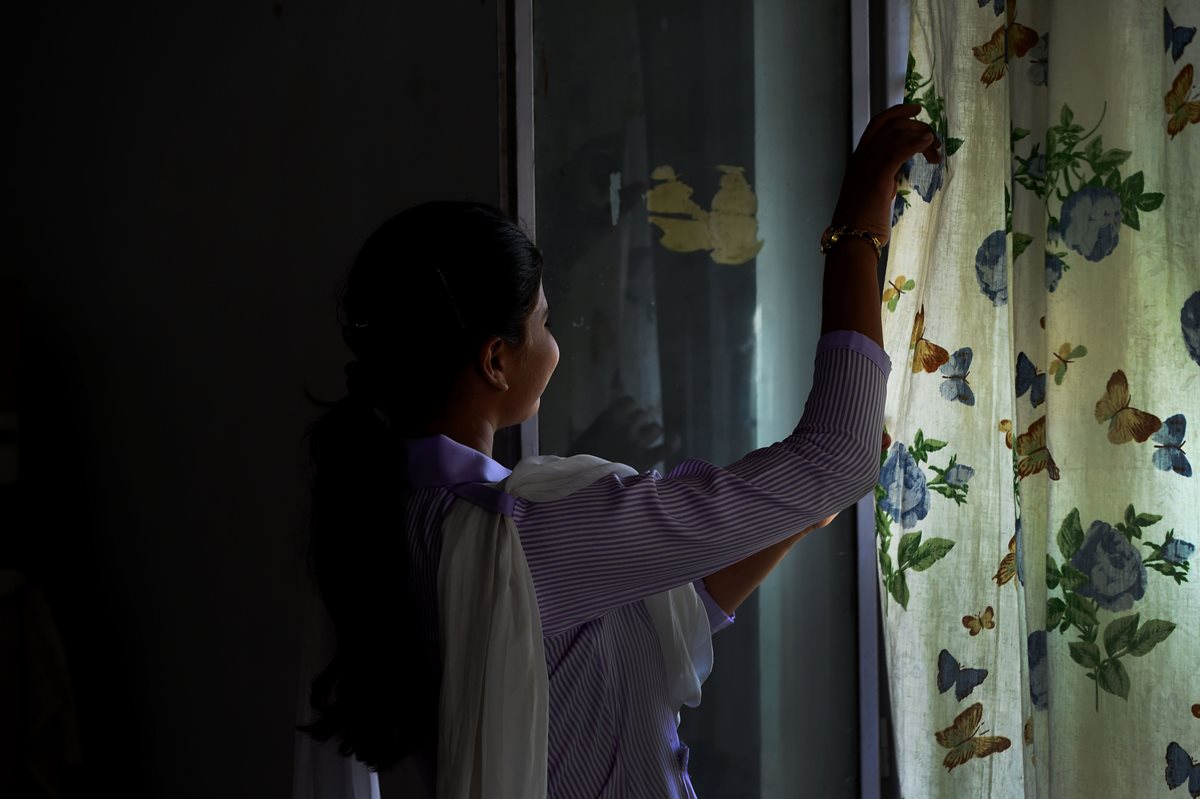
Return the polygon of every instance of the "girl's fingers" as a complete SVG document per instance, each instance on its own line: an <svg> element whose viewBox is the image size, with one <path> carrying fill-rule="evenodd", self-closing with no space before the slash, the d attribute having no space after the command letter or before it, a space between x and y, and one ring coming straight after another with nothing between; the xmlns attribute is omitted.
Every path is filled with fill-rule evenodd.
<svg viewBox="0 0 1200 799"><path fill-rule="evenodd" d="M894 120L914 117L921 109L921 105L914 103L896 105L876 115L871 119L860 138L859 148L874 138L879 129Z"/></svg>
<svg viewBox="0 0 1200 799"><path fill-rule="evenodd" d="M931 162L941 159L937 151L941 144L933 130L927 123L911 118L920 108L916 103L894 107L874 118L868 132L864 135L855 156L869 172L877 169L885 174L891 174L900 168L903 163L919 152L924 152Z"/></svg>
<svg viewBox="0 0 1200 799"><path fill-rule="evenodd" d="M904 117L906 118L896 118L889 123L889 128L896 130L903 130L915 132L922 131L927 131L932 132L931 126L927 123L918 119Z"/></svg>
<svg viewBox="0 0 1200 799"><path fill-rule="evenodd" d="M930 129L923 132L915 132L893 138L890 143L891 146L884 157L888 172L896 172L902 168L903 164L919 153L924 153L931 163L935 163L941 159L940 151L941 143Z"/></svg>
<svg viewBox="0 0 1200 799"><path fill-rule="evenodd" d="M931 125L914 118L922 110L920 104L910 103L894 106L875 116L868 125L849 163L835 214L835 219L851 219L862 225L885 235L889 228L888 221L895 195L901 183L903 165L920 152L931 164L941 161L941 143Z"/></svg>

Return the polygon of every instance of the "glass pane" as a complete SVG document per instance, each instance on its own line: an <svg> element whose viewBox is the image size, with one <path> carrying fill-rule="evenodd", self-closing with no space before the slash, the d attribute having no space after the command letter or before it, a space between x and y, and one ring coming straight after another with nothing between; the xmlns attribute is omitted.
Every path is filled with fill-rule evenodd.
<svg viewBox="0 0 1200 799"><path fill-rule="evenodd" d="M547 260L546 289L563 358L540 407L540 449L549 454L587 453L663 472L687 457L723 465L787 435L802 413L819 326L821 263L816 244L836 198L849 134L848 19L840 1L607 0L575 3L535 2L535 117L537 238ZM714 638L716 664L699 709L685 710L681 735L692 751L689 769L701 797L857 796L857 717L852 520L848 517L802 542L766 585L739 610L737 623ZM662 434L647 445L627 433L631 406L646 411L640 422L661 422Z"/></svg>

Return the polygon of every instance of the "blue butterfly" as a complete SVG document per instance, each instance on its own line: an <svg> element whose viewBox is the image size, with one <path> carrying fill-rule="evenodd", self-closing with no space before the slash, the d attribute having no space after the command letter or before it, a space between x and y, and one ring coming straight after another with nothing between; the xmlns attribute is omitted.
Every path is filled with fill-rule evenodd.
<svg viewBox="0 0 1200 799"><path fill-rule="evenodd" d="M967 380L973 356L972 348L964 347L953 353L948 362L939 368L944 377L939 389L940 393L945 399L952 401L956 400L971 407L975 404L975 396Z"/></svg>
<svg viewBox="0 0 1200 799"><path fill-rule="evenodd" d="M945 693L951 686L955 687L955 696L960 701L972 692L974 688L980 685L988 675L988 670L984 669L961 668L956 659L944 648L939 654L938 663L937 685L940 693Z"/></svg>
<svg viewBox="0 0 1200 799"><path fill-rule="evenodd" d="M1152 436L1156 444L1152 459L1157 469L1164 471L1172 471L1185 477L1192 476L1192 467L1182 447L1186 430L1186 420L1183 414L1175 414L1165 420L1159 431Z"/></svg>
<svg viewBox="0 0 1200 799"><path fill-rule="evenodd" d="M1018 398L1029 392L1032 405L1035 409L1045 401L1046 387L1046 373L1039 372L1024 352L1020 352L1017 359L1016 384L1016 394Z"/></svg>
<svg viewBox="0 0 1200 799"><path fill-rule="evenodd" d="M1192 797L1200 797L1200 767L1177 742L1172 741L1168 745L1165 756L1166 762L1165 777L1168 787L1172 790L1182 785L1186 781L1188 785L1188 789Z"/></svg>
<svg viewBox="0 0 1200 799"><path fill-rule="evenodd" d="M1178 62L1185 48L1193 39L1197 31L1197 27L1179 27L1175 26L1168 10L1164 6L1164 50L1171 50L1173 61Z"/></svg>

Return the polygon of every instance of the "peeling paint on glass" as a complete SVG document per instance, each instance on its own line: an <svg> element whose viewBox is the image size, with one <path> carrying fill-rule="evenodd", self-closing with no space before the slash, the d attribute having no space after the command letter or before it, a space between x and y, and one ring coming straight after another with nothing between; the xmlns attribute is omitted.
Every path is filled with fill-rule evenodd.
<svg viewBox="0 0 1200 799"><path fill-rule="evenodd" d="M682 181L670 165L661 165L651 173L651 179L660 182L647 193L646 202L650 222L663 231L659 243L667 249L676 252L709 251L713 262L730 265L745 264L754 258L762 248L764 242L757 239L757 199L745 176L745 167L720 165L715 168L722 174L717 192L712 199L711 210L706 210L692 199L694 189Z"/></svg>

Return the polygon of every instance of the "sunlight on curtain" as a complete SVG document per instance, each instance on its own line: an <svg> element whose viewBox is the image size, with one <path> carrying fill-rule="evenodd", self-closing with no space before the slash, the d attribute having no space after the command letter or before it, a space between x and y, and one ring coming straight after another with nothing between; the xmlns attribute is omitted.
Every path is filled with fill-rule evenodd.
<svg viewBox="0 0 1200 799"><path fill-rule="evenodd" d="M913 162L902 185L883 301L886 347L894 362L876 516L887 653L902 792L909 797L1132 797L1200 793L1200 585L1190 571L1200 530L1200 490L1185 442L1200 420L1200 107L1195 80L1200 2L1132 3L914 0L907 91L943 136L948 157L940 168Z"/></svg>

